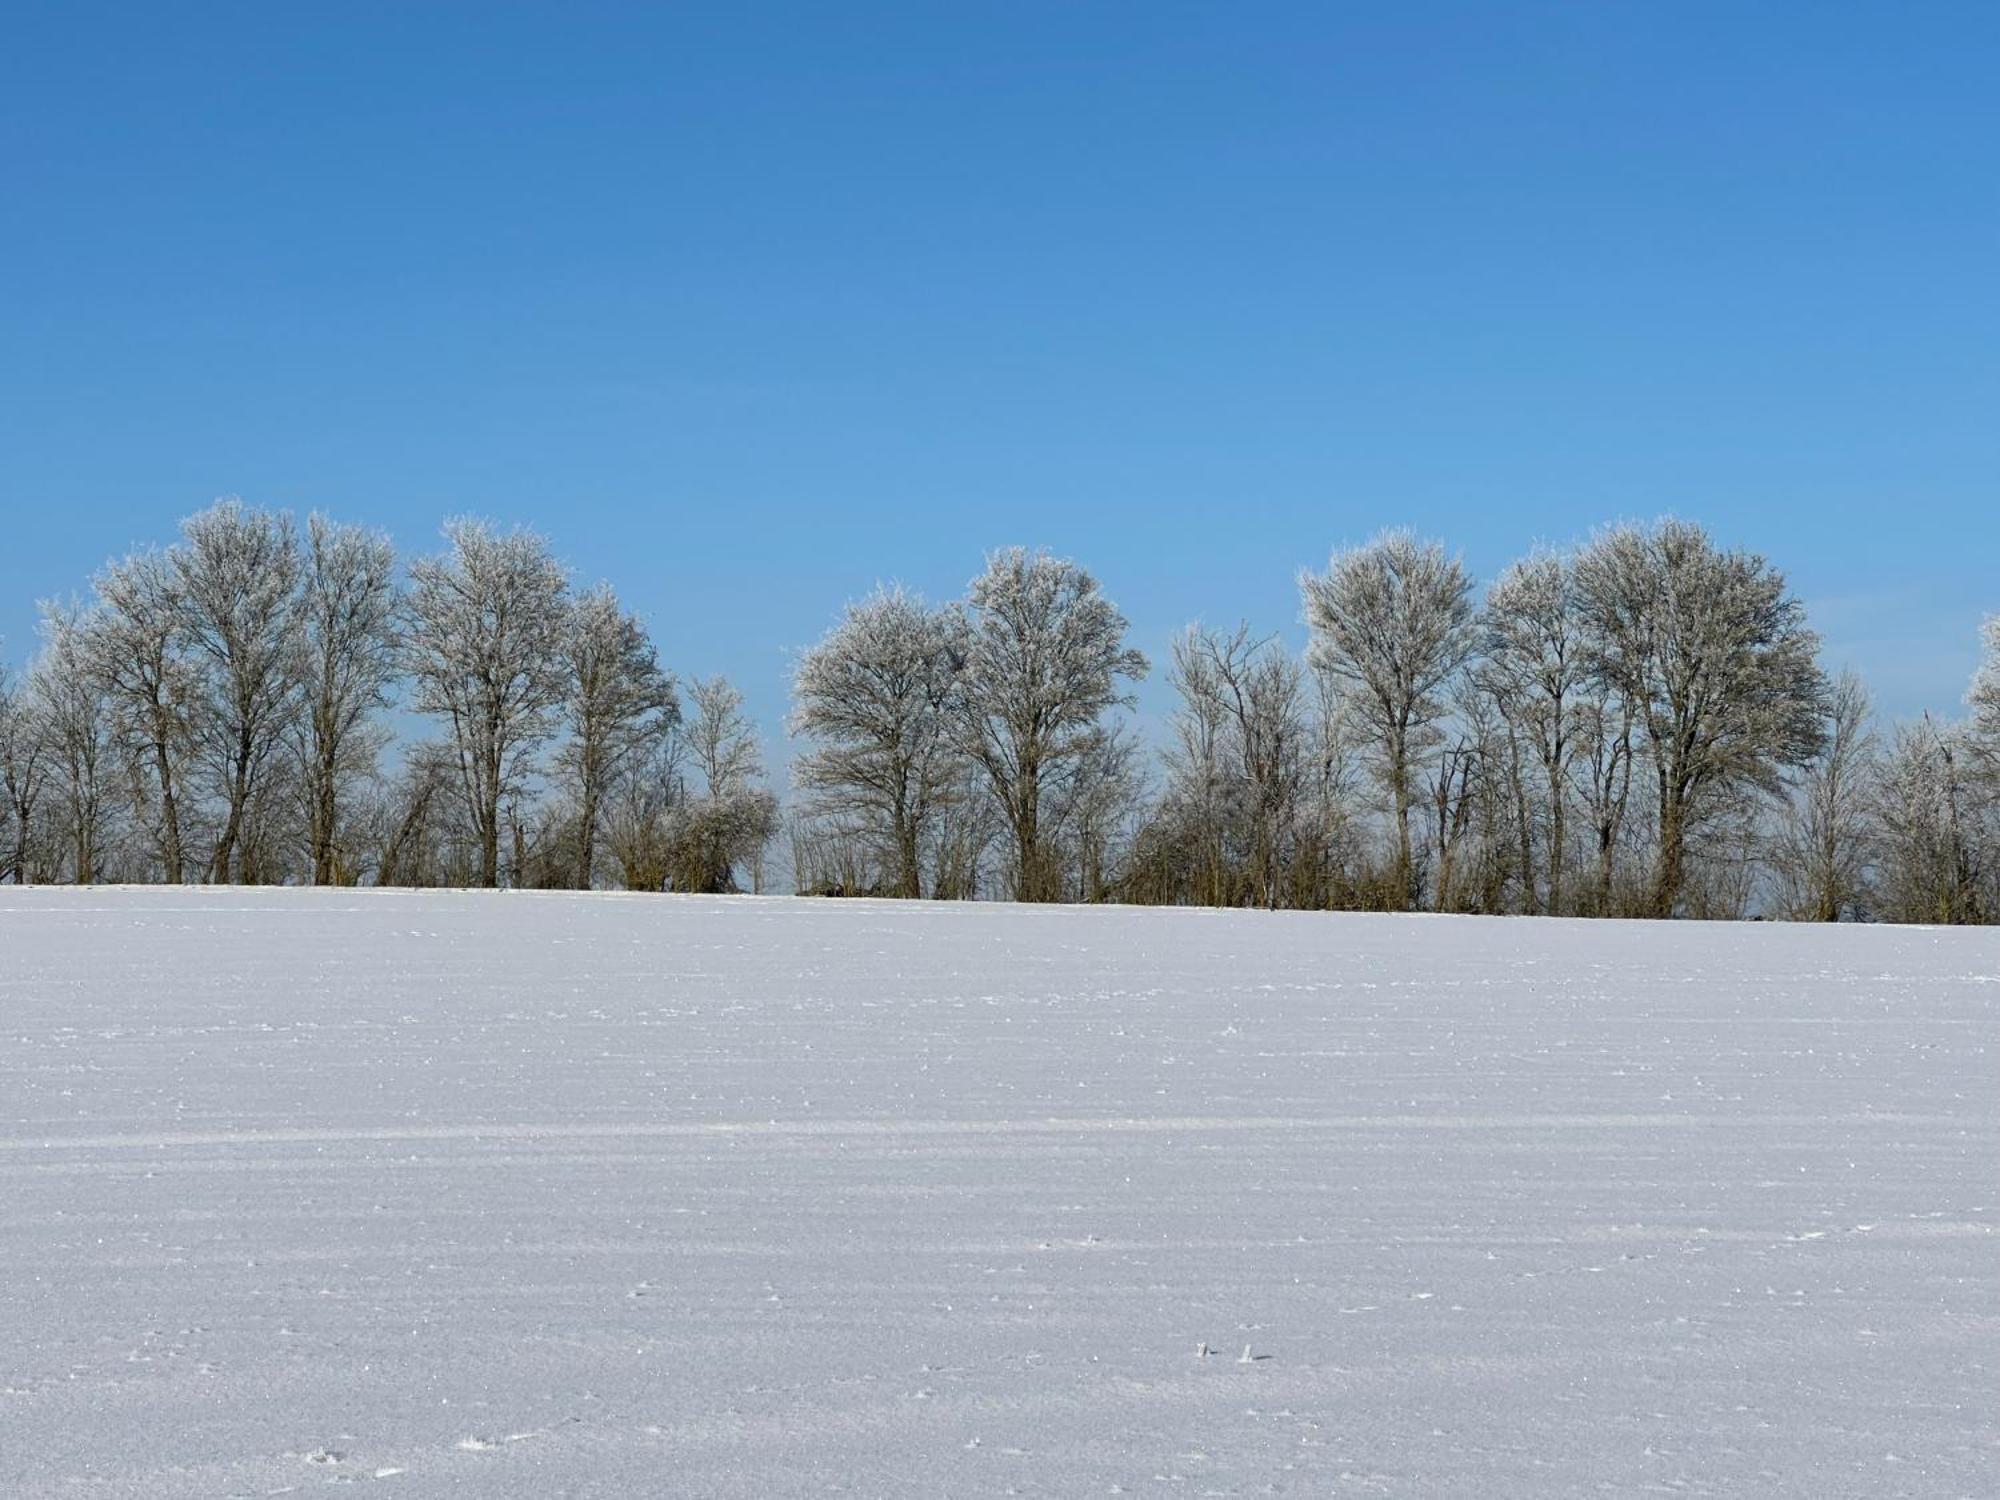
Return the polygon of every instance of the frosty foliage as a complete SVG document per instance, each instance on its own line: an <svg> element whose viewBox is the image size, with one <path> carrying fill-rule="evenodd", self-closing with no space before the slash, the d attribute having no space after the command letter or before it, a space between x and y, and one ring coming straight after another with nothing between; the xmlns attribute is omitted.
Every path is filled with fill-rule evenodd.
<svg viewBox="0 0 2000 1500"><path fill-rule="evenodd" d="M1304 573L1300 580L1313 665L1339 687L1350 722L1357 726L1370 751L1389 811L1396 850L1392 884L1407 903L1417 895L1410 826L1418 775L1443 741L1437 726L1450 710L1450 687L1475 648L1472 577L1438 543L1423 541L1406 531L1389 531L1362 546L1335 553L1325 574Z"/></svg>
<svg viewBox="0 0 2000 1500"><path fill-rule="evenodd" d="M793 782L807 794L805 814L867 849L866 870L851 873L857 887L905 897L925 895L924 859L940 806L963 796L965 783L952 736L954 704L965 654L964 619L954 611L929 607L921 598L899 589L882 589L846 609L839 623L798 659L789 731L810 745L793 763Z"/></svg>
<svg viewBox="0 0 2000 1500"><path fill-rule="evenodd" d="M464 805L478 843L477 884L498 885L502 808L525 790L537 751L554 732L564 686L561 664L568 610L568 578L543 537L524 529L502 534L476 518L460 517L446 522L447 552L411 564L402 659L414 686L414 707L441 719L455 753Z"/></svg>
<svg viewBox="0 0 2000 1500"><path fill-rule="evenodd" d="M362 853L350 817L355 794L373 781L388 734L375 715L390 704L397 666L397 612L400 600L393 547L386 535L334 522L315 513L307 523L293 643L298 654L299 708L294 735L308 859L313 884L351 883L358 875Z"/></svg>
<svg viewBox="0 0 2000 1500"><path fill-rule="evenodd" d="M1630 707L1646 741L1656 792L1656 850L1650 902L1653 915L1672 916L1684 896L1688 840L1707 818L1729 819L1743 794L1780 792L1783 773L1808 764L1824 743L1828 685L1817 663L1818 637L1806 626L1803 605L1787 591L1783 576L1755 553L1719 550L1699 526L1670 518L1651 527L1618 526L1596 537L1577 558L1577 587L1590 646L1591 673Z"/></svg>
<svg viewBox="0 0 2000 1500"><path fill-rule="evenodd" d="M1126 620L1102 594L1096 578L1072 561L1016 547L995 551L970 585L964 612L962 663L952 709L957 741L987 784L1011 841L1012 891L1016 900L1050 900L1061 895L1062 875L1055 856L1066 812L1083 806L1082 783L1108 773L1106 714L1131 702L1126 686L1149 670L1145 657L1125 643Z"/></svg>

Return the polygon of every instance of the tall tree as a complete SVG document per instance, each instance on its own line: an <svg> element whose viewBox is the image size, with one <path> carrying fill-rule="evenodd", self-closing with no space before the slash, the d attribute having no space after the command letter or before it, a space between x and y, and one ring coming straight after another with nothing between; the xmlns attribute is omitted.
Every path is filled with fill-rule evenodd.
<svg viewBox="0 0 2000 1500"><path fill-rule="evenodd" d="M1305 616L1312 633L1311 660L1343 689L1353 718L1370 743L1391 816L1395 842L1393 887L1402 906L1413 906L1418 896L1410 820L1420 772L1441 742L1436 726L1449 710L1449 689L1475 648L1472 579L1439 543L1420 540L1408 532L1394 529L1361 546L1335 553L1326 572L1300 576Z"/></svg>
<svg viewBox="0 0 2000 1500"><path fill-rule="evenodd" d="M551 735L565 684L561 666L568 616L568 578L541 535L524 529L502 534L478 518L458 517L445 522L448 551L413 563L403 642L404 666L415 683L415 707L446 720L478 853L477 880L484 887L498 886L503 805L519 794L533 772L535 754Z"/></svg>
<svg viewBox="0 0 2000 1500"><path fill-rule="evenodd" d="M960 745L981 769L1013 840L1015 898L1024 901L1055 901L1061 894L1061 874L1046 840L1044 823L1072 781L1092 767L1106 740L1105 714L1131 700L1119 683L1140 679L1149 667L1143 654L1125 645L1126 620L1101 593L1096 578L1073 562L1016 547L995 551L969 587L963 668L954 707Z"/></svg>
<svg viewBox="0 0 2000 1500"><path fill-rule="evenodd" d="M223 822L210 863L210 877L219 883L249 878L239 854L247 818L279 756L298 709L298 658L292 631L299 571L297 538L289 516L249 507L230 497L182 522L182 543L170 552L175 591L187 640L206 673L213 758L224 803Z"/></svg>
<svg viewBox="0 0 2000 1500"><path fill-rule="evenodd" d="M588 890L594 885L597 842L606 795L625 769L639 760L679 721L679 706L672 678L658 665L657 652L640 621L622 608L608 583L581 594L572 607L562 653L563 712L569 734L556 759L576 800L576 888Z"/></svg>
<svg viewBox="0 0 2000 1500"><path fill-rule="evenodd" d="M857 829L861 837L886 853L894 895L911 898L922 896L924 836L933 811L959 784L949 713L963 651L961 622L951 612L928 607L921 598L899 589L883 589L847 609L839 623L801 657L794 675L791 733L814 742L793 764L793 777L810 795L814 815L825 823Z"/></svg>
<svg viewBox="0 0 2000 1500"><path fill-rule="evenodd" d="M326 885L354 879L354 858L342 853L342 832L355 788L373 775L387 734L372 718L388 704L397 664L396 616L399 604L393 548L387 536L313 514L306 525L295 627L301 702L294 737L312 883Z"/></svg>
<svg viewBox="0 0 2000 1500"><path fill-rule="evenodd" d="M1706 812L1726 810L1736 793L1779 791L1785 771L1806 765L1823 745L1827 682L1816 661L1818 638L1806 625L1803 605L1786 591L1784 577L1755 553L1718 550L1702 527L1670 518L1647 528L1620 526L1599 534L1577 557L1577 586L1594 673L1635 708L1656 781L1657 845L1649 907L1655 916L1672 916L1684 891L1690 835Z"/></svg>

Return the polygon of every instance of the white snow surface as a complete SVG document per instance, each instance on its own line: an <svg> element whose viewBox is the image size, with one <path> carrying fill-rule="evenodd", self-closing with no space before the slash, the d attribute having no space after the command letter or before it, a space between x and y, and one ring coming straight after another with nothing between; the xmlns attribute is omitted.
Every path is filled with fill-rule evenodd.
<svg viewBox="0 0 2000 1500"><path fill-rule="evenodd" d="M1564 1495L1985 1496L2000 1494L2000 938L1991 932L528 894L0 889L0 1496L266 1496L355 1484L405 1496Z"/></svg>

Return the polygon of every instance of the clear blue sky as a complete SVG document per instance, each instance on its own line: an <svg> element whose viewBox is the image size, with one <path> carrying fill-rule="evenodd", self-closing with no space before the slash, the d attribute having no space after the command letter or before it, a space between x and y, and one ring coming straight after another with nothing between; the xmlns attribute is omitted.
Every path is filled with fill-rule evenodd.
<svg viewBox="0 0 2000 1500"><path fill-rule="evenodd" d="M1294 571L1390 523L1443 536L1484 576L1535 541L1671 509L1780 561L1811 606L1833 662L1861 665L1891 712L1956 706L2000 575L2000 5L1888 4L630 6L0 4L0 652L17 664L32 647L33 604L220 494L384 525L406 549L429 547L441 515L469 509L542 527L584 578L607 577L649 618L672 666L734 675L775 732L788 654L879 578L954 594L992 544L1045 544L1094 566L1155 657L1186 619L1250 620L1299 638Z"/></svg>

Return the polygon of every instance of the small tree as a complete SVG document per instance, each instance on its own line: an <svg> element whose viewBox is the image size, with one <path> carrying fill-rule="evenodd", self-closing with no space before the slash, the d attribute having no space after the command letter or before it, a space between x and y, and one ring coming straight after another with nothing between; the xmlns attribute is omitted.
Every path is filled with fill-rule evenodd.
<svg viewBox="0 0 2000 1500"><path fill-rule="evenodd" d="M738 890L737 871L748 871L753 889L761 887L762 856L780 827L777 798L763 785L763 761L755 730L743 709L741 693L723 677L693 681L689 690L691 713L685 732L687 765L700 790L680 798L668 812L668 861L675 890L714 893Z"/></svg>

